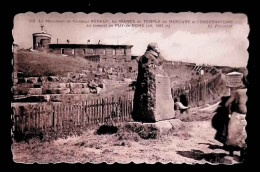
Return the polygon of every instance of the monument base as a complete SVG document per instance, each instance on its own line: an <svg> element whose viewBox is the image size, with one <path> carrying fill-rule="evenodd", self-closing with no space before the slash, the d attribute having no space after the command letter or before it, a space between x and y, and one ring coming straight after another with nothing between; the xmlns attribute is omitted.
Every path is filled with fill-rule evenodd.
<svg viewBox="0 0 260 172"><path fill-rule="evenodd" d="M129 122L125 124L125 127L131 131L134 132L138 133L141 138L145 139L158 138L163 135L166 135L171 133L176 132L182 129L183 127L183 123L181 120L177 119L169 119L171 120L166 120L160 121L153 123L149 123L133 122Z"/></svg>

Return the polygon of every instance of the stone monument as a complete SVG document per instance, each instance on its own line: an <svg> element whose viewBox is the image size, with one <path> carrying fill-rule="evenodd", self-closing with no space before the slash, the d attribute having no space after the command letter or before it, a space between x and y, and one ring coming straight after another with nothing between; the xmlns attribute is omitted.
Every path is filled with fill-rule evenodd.
<svg viewBox="0 0 260 172"><path fill-rule="evenodd" d="M160 55L157 43L150 43L147 48L145 54L138 59L138 74L136 88L134 96L134 103L132 117L135 122L130 122L126 124L126 127L131 130L138 133L140 137L145 139L152 138L157 138L161 135L166 134L177 131L182 129L183 123L179 119L175 119L174 104L171 94L170 83L170 79L168 75L162 68L162 64L164 63L164 59Z"/></svg>
<svg viewBox="0 0 260 172"><path fill-rule="evenodd" d="M171 119L175 117L174 108L174 103L171 94L170 83L170 79L168 75L163 71L162 66L164 59L160 55L158 51L158 47L156 43L150 43L147 48L146 52L138 61L138 72L137 83L134 98L134 103L133 112L132 116L134 120L144 123L154 122Z"/></svg>

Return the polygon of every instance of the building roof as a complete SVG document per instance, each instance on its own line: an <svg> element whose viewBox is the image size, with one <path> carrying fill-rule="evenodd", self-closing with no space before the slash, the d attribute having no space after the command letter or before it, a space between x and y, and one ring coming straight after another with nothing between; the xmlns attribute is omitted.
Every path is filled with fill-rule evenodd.
<svg viewBox="0 0 260 172"><path fill-rule="evenodd" d="M242 73L238 72L231 72L227 74L225 75L244 75Z"/></svg>
<svg viewBox="0 0 260 172"><path fill-rule="evenodd" d="M49 48L131 48L134 46L132 45L114 45L98 44L49 44Z"/></svg>
<svg viewBox="0 0 260 172"><path fill-rule="evenodd" d="M45 36L51 38L51 35L45 32L40 32L42 33L33 33L33 36Z"/></svg>

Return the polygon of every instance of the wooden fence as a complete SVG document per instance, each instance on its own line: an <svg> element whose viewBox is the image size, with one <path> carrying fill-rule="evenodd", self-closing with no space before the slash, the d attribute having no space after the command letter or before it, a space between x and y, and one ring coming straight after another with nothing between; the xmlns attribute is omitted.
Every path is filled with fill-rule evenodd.
<svg viewBox="0 0 260 172"><path fill-rule="evenodd" d="M84 128L91 128L102 124L132 121L131 113L133 108L133 96L126 96L105 98L95 100L91 100L79 102L67 103L54 103L36 104L27 106L21 105L13 107L13 117L14 125L13 130L22 133L29 132L48 131L52 130L62 132L63 129L75 127Z"/></svg>
<svg viewBox="0 0 260 172"><path fill-rule="evenodd" d="M190 106L196 105L199 101L205 101L209 96L213 96L215 88L217 87L219 82L221 78L221 72L214 77L210 79L199 82L195 84L188 84L180 87L174 88L171 89L172 95L173 98L178 97L182 94L187 90L188 90L188 93L186 95Z"/></svg>
<svg viewBox="0 0 260 172"><path fill-rule="evenodd" d="M56 102L48 103L39 103L31 104L27 107L23 105L13 106L13 113L12 118L14 123L13 127L13 131L17 131L22 133L29 132L47 131L52 130L52 131L61 132L75 127L80 128L91 128L99 125L111 123L118 123L123 122L132 121L133 95L125 95L125 96L105 98L85 101L81 101L69 103L60 103ZM189 103L191 106L197 103L197 102L205 100L209 96L214 94L214 89L217 87L221 77L221 74L217 74L215 77L205 81L194 84L188 84L184 86L177 88L172 88L172 97L179 97L185 90L189 90L187 96Z"/></svg>

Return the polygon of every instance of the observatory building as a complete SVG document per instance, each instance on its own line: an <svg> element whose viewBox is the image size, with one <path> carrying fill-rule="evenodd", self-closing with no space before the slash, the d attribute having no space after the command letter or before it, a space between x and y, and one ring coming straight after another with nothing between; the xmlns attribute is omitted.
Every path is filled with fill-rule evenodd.
<svg viewBox="0 0 260 172"><path fill-rule="evenodd" d="M41 26L41 32L39 33L34 33L33 36L33 49L36 50L40 51L44 51L57 54L72 56L80 56L92 61L106 61L111 60L117 62L123 61L128 62L126 61L131 61L131 49L134 45L114 45L100 44L100 42L97 44L71 44L67 39L67 43L58 43L58 38L56 44L51 44L51 35L43 31L43 26Z"/></svg>
<svg viewBox="0 0 260 172"><path fill-rule="evenodd" d="M43 30L43 26L41 26L41 32L39 33L34 33L33 36L33 48L34 50L43 51L47 51L49 47L49 45L51 41L51 35L47 33L44 31Z"/></svg>

